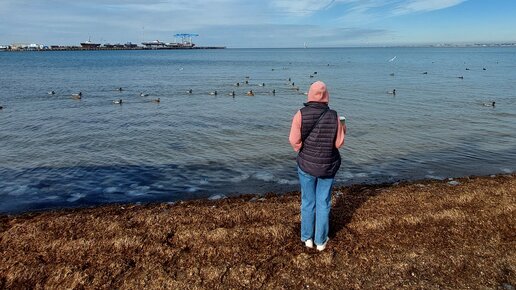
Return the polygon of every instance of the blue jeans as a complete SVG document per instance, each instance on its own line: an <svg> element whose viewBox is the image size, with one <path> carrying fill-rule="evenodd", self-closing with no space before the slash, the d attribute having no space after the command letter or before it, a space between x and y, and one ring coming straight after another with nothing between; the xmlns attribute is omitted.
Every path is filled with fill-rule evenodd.
<svg viewBox="0 0 516 290"><path fill-rule="evenodd" d="M301 188L301 240L305 241L309 239L313 239L316 245L322 245L327 241L329 229L329 217L331 206L331 192L334 180L334 178L321 178L315 177L303 171L298 166L298 172Z"/></svg>

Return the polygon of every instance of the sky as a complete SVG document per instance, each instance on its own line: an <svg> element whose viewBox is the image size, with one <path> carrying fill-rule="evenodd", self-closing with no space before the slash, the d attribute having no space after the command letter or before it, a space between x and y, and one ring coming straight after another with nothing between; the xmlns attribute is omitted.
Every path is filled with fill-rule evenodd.
<svg viewBox="0 0 516 290"><path fill-rule="evenodd" d="M30 0L0 0L0 44L33 43L48 45L76 45L87 40L100 43L120 43L158 40L172 43L175 33L196 33L200 35L193 40L198 45L226 46L235 48L290 47L326 47L420 45L450 43L454 44L516 42L516 0L31 0Z"/></svg>

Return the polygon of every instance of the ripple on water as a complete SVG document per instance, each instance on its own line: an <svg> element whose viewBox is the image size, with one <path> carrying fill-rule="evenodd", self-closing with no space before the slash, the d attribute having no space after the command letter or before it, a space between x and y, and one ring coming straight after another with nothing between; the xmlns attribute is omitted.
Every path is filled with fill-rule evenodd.
<svg viewBox="0 0 516 290"><path fill-rule="evenodd" d="M27 194L29 187L28 185L19 185L17 186L11 186L4 189L5 193L6 191L8 195L15 196L21 196Z"/></svg>
<svg viewBox="0 0 516 290"><path fill-rule="evenodd" d="M49 195L51 196L46 196L45 199L48 200L53 200L51 201L57 200L62 198L56 195Z"/></svg>

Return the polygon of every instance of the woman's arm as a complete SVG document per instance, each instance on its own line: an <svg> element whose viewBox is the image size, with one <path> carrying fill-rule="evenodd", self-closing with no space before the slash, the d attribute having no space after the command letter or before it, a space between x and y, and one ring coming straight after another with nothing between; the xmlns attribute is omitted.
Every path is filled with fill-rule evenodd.
<svg viewBox="0 0 516 290"><path fill-rule="evenodd" d="M340 121L340 117L338 115L337 117L337 124L338 122L337 135L335 141L335 147L338 148L342 147L344 144L346 131L346 127L345 122L343 125Z"/></svg>
<svg viewBox="0 0 516 290"><path fill-rule="evenodd" d="M302 120L300 111L298 111L293 118L292 124L290 132L289 140L292 147L296 152L299 151L302 146L301 129L301 124Z"/></svg>

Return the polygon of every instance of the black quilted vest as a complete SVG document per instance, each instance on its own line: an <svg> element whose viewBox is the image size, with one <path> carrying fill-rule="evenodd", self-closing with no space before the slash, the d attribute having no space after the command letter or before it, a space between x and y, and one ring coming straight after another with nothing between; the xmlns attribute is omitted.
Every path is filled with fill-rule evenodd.
<svg viewBox="0 0 516 290"><path fill-rule="evenodd" d="M297 156L297 165L305 172L316 177L334 177L340 167L341 161L340 153L335 146L335 142L337 133L338 125L337 115L336 111L329 109L313 130L309 133L310 130L317 121L323 112L329 105L322 103L309 102L304 104L306 106L300 110L302 118L301 132L303 141L303 145Z"/></svg>

